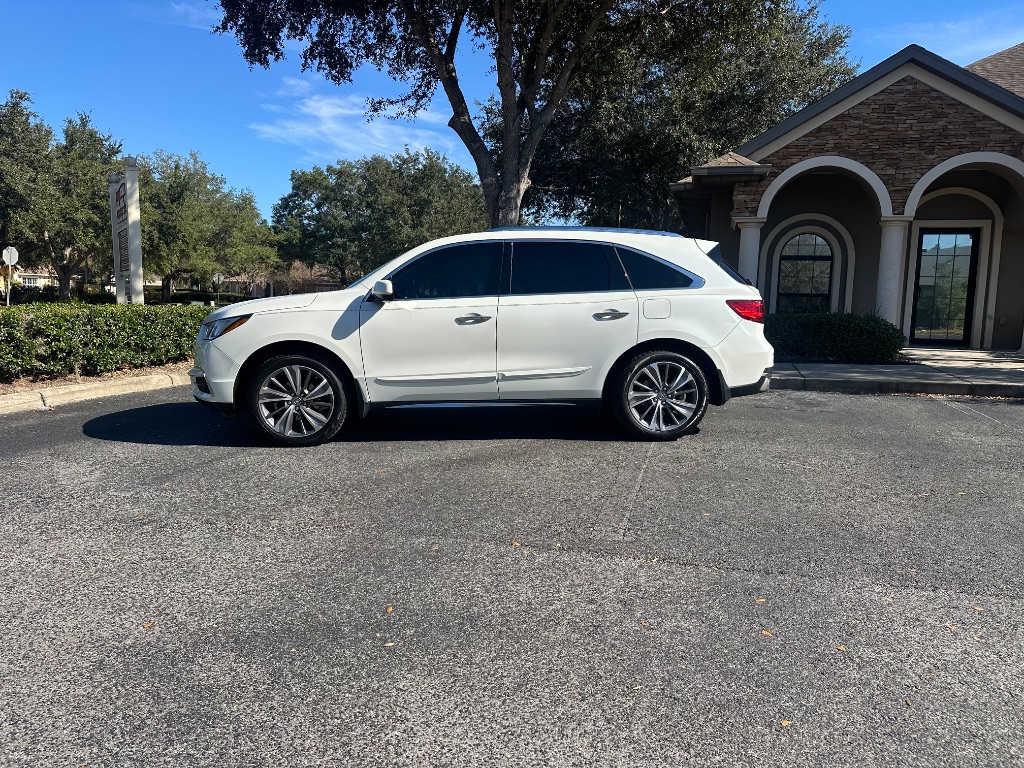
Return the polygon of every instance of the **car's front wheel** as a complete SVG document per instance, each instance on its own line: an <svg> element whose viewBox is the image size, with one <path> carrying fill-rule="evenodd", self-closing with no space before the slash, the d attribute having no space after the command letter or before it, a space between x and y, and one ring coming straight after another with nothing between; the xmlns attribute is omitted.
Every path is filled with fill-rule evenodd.
<svg viewBox="0 0 1024 768"><path fill-rule="evenodd" d="M270 359L259 368L250 383L249 394L250 409L262 431L277 443L290 446L310 446L324 443L336 434L345 422L350 410L350 401L345 384L330 366L315 358L303 355L284 355Z"/></svg>
<svg viewBox="0 0 1024 768"><path fill-rule="evenodd" d="M676 352L664 350L641 353L622 368L611 394L611 407L622 426L635 436L650 440L672 440L694 430L705 414L708 403L708 389L705 377L700 367L687 357Z"/></svg>

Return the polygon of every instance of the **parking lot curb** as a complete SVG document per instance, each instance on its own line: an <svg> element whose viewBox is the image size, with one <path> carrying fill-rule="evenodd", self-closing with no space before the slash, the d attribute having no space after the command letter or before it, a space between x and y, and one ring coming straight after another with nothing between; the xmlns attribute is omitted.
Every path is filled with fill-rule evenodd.
<svg viewBox="0 0 1024 768"><path fill-rule="evenodd" d="M141 392L189 385L189 376L184 373L158 373L122 378L51 387L41 387L37 389L0 395L0 415L31 410L46 410L71 403L115 395Z"/></svg>
<svg viewBox="0 0 1024 768"><path fill-rule="evenodd" d="M925 394L994 397L1024 398L1024 385L1009 383L974 383L956 380L944 381L907 381L859 379L808 378L791 376L772 378L771 390L796 390L853 394Z"/></svg>

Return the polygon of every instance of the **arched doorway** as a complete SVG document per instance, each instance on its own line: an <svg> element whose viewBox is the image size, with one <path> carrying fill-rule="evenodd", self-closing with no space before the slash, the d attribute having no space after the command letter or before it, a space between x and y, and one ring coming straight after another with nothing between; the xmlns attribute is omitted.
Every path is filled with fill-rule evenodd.
<svg viewBox="0 0 1024 768"><path fill-rule="evenodd" d="M1024 308L1018 298L1024 293L1024 161L1000 153L974 152L949 159L924 175L911 191L904 211L913 218L908 251L902 329L912 343L979 348L1012 349L1024 348Z"/></svg>

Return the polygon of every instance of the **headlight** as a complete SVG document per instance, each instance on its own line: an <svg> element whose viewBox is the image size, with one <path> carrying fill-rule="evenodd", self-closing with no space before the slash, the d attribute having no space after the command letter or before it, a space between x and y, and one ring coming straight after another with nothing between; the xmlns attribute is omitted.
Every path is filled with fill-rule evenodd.
<svg viewBox="0 0 1024 768"><path fill-rule="evenodd" d="M250 319L251 315L246 315L242 316L222 318L214 321L203 324L200 331L200 339L204 341L211 341L216 339L244 324Z"/></svg>

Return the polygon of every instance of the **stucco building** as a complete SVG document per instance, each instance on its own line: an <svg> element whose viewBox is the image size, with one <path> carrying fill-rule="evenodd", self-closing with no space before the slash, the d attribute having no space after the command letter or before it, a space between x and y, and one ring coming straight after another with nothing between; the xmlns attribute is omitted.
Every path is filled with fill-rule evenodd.
<svg viewBox="0 0 1024 768"><path fill-rule="evenodd" d="M1013 350L1024 348L1024 47L1024 43L962 68L918 46L910 46L731 153L699 167L673 187L691 234L721 241L726 257L764 294L768 311L843 311L880 314L901 328L912 342Z"/></svg>

